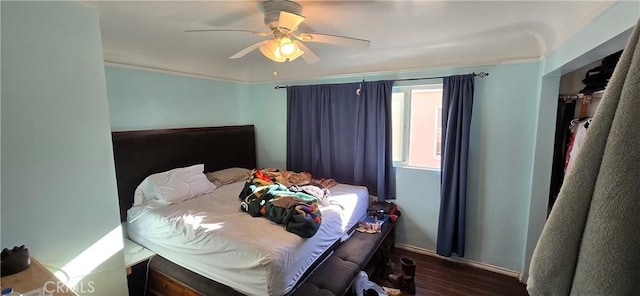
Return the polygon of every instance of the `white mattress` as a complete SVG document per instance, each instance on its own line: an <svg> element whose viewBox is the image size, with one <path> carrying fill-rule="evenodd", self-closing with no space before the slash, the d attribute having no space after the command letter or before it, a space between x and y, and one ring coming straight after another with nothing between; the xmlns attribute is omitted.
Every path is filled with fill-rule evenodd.
<svg viewBox="0 0 640 296"><path fill-rule="evenodd" d="M130 238L176 264L244 293L252 295L283 295L292 289L303 274L321 254L343 235L365 215L368 204L368 192L365 187L339 184L330 189L331 197L321 202L322 223L318 231L313 237L306 239L286 231L282 225L278 225L263 217L252 217L248 214L240 211L238 196L245 182L239 182L217 188L213 193L168 206L146 205L132 207L128 212L128 231Z"/></svg>

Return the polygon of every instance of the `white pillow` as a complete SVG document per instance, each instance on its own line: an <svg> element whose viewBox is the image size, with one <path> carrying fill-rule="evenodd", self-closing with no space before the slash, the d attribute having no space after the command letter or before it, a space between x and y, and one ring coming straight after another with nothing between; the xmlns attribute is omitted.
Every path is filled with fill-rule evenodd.
<svg viewBox="0 0 640 296"><path fill-rule="evenodd" d="M200 164L187 167L173 169L165 172L153 174L144 179L135 190L134 197L134 206L151 201L166 205L179 202L201 195L213 192L216 187L209 181L204 173L204 164Z"/></svg>

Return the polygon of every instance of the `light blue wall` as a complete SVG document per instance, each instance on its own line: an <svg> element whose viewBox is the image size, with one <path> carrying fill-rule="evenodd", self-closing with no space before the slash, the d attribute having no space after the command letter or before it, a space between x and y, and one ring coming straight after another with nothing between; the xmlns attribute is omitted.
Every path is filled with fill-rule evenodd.
<svg viewBox="0 0 640 296"><path fill-rule="evenodd" d="M528 277L528 270L535 245L539 238L547 218L549 196L551 175L553 159L553 150L555 138L556 111L558 104L557 98L559 93L560 83L560 76L557 71L542 77L541 85L537 102L538 115L536 121L537 129L535 141L535 146L533 158L532 177L528 210L527 231L525 238L525 254L523 258L523 267L521 271L522 276L525 281Z"/></svg>
<svg viewBox="0 0 640 296"><path fill-rule="evenodd" d="M1 230L2 248L26 244L32 256L54 268L64 266L76 259L78 269L67 269L71 276L87 276L79 283L84 287L79 294L108 295L126 295L127 291L114 166L112 150L100 31L97 12L79 5L61 2L1 2L2 41L2 108L1 112L2 154L2 196ZM94 250L98 255L83 257L83 251Z"/></svg>
<svg viewBox="0 0 640 296"><path fill-rule="evenodd" d="M396 170L397 203L402 213L402 217L398 221L396 228L397 242L429 250L436 251L437 234L440 205L440 170L425 170L399 167Z"/></svg>
<svg viewBox="0 0 640 296"><path fill-rule="evenodd" d="M244 121L250 122L255 125L258 167L267 167L286 168L286 92L284 89L274 90L275 84L256 84L249 87L249 96L241 97L240 102L243 113L242 117Z"/></svg>
<svg viewBox="0 0 640 296"><path fill-rule="evenodd" d="M111 120L111 126L113 131L187 127L232 125L241 123L238 98L244 96L248 85L236 83L188 77L134 69L110 66L105 66Z"/></svg>
<svg viewBox="0 0 640 296"><path fill-rule="evenodd" d="M486 78L476 78L474 111L470 147L466 258L519 271L522 267L530 185L537 110L537 100L540 86L539 63L526 63L467 68L432 70L350 78L289 82L291 84L321 83L355 81L363 78L369 80L448 75L484 71L489 72L490 76ZM398 204L404 214L398 226L398 242L426 249L435 250L439 207L439 173L435 171L400 168L397 174ZM259 84L251 86L249 97L242 98L241 105L255 107L245 116L252 117L256 126L259 166L286 167L286 90L273 90L274 84Z"/></svg>
<svg viewBox="0 0 640 296"><path fill-rule="evenodd" d="M535 131L536 99L540 86L539 63L496 66L487 70L492 74L486 82L477 84L476 93L478 100L476 104L470 144L468 193L467 240L466 258L515 270L520 270L524 247L523 237L526 227L526 211L528 207L529 183L533 161L531 157L533 152Z"/></svg>

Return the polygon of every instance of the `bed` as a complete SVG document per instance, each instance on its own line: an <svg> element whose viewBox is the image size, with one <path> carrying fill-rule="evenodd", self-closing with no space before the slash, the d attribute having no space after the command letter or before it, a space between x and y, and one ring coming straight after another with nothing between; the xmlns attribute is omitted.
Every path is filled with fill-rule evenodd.
<svg viewBox="0 0 640 296"><path fill-rule="evenodd" d="M131 239L155 252L168 262L216 283L213 287L222 285L244 294L255 295L284 295L294 290L331 250L347 237L359 219L365 214L369 199L366 187L338 184L330 189L331 196L321 202L322 224L315 235L307 239L285 231L283 227L263 218L251 216L239 210L238 194L242 189L245 182L237 182L219 187L212 193L167 206L143 207L132 207L134 189L147 175L199 163L205 164L205 172L231 167L255 168L255 145L253 126L235 126L231 127L201 128L154 131L122 132L113 134L114 152L120 200L121 220L126 221L128 216L128 231ZM193 289L205 294L212 294L211 290Z"/></svg>

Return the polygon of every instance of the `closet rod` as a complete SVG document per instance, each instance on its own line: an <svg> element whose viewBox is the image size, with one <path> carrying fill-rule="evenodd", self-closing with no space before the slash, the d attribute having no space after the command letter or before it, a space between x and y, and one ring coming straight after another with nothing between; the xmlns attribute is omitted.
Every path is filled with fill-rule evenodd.
<svg viewBox="0 0 640 296"><path fill-rule="evenodd" d="M441 79L446 77L448 76L439 76L435 77L427 77L415 78L397 79L393 81L405 81L422 80L437 79ZM466 75L471 75L483 78L490 75L486 72L481 72L477 73L473 72ZM290 86L286 85L288 86L275 86L274 89L278 89L287 88Z"/></svg>
<svg viewBox="0 0 640 296"><path fill-rule="evenodd" d="M559 97L560 100L569 101L581 99L584 97L584 94L580 94L582 93L578 94L560 94Z"/></svg>

